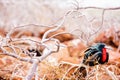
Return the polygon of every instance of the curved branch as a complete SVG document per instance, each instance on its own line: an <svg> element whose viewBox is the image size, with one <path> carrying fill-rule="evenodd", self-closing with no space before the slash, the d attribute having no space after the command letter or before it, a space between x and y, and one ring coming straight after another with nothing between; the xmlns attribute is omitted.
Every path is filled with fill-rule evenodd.
<svg viewBox="0 0 120 80"><path fill-rule="evenodd" d="M109 10L116 10L120 9L120 7L114 7L112 8L113 7L109 8L98 7L93 6L89 7L80 7L77 9L96 9Z"/></svg>
<svg viewBox="0 0 120 80"><path fill-rule="evenodd" d="M77 10L72 10L74 11L68 11L64 16L59 19L61 20L62 18L62 20L59 25L58 25L54 28L47 31L45 33L42 38L42 41L40 42L44 42L44 41L49 33L53 32L59 29L63 24L67 15Z"/></svg>

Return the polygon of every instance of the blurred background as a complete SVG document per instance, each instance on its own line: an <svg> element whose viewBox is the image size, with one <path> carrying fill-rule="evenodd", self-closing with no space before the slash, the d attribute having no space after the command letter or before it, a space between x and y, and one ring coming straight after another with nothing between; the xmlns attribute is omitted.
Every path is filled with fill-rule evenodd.
<svg viewBox="0 0 120 80"><path fill-rule="evenodd" d="M91 0L93 1L89 0L28 0L18 0L20 1L14 0L0 0L0 26L2 27L6 26L4 27L16 26L28 24L36 24L49 25L54 23L61 18L64 14L70 10L73 10L77 6L81 7L86 6L93 6L106 8L110 7L114 8L115 7L119 7L120 5L120 0L115 0L117 1L111 0ZM94 18L97 19L101 20L101 14L102 10L94 9L89 9L85 10L81 10L80 12L73 13L73 14L71 17L69 14L70 18L74 18L77 22L76 21L72 21L72 24L67 24L68 22L67 23L66 21L67 26L64 24L66 27L74 26L75 27L74 25L78 25L82 22L77 20L79 16L80 14L81 13L86 16L87 19L90 20ZM106 11L105 14L105 20L113 22L113 21L116 22L112 25L116 25L116 24L118 20L118 24L120 20L119 15L120 17L120 11L118 10L114 10L116 11ZM69 18L68 18L65 20L69 21ZM72 16L76 16L77 18L77 19L76 18Z"/></svg>
<svg viewBox="0 0 120 80"><path fill-rule="evenodd" d="M104 8L112 8L119 7L120 5L120 0L115 0L117 1L111 0L73 0L28 0L30 1L26 0L0 0L0 27L3 27L9 30L12 26L13 27L21 26L29 24L44 25L49 26L56 23L62 17L69 11L71 11L78 7L88 7L88 6L92 7L92 6ZM87 35L85 36L89 36L89 34L93 34L95 31L99 30L100 27L103 26L100 30L104 30L107 28L113 27L114 25L115 29L116 29L120 27L120 10L111 10L105 11L104 16L104 22L102 26L102 14L103 10L99 9L83 9L71 13L66 16L65 21L62 26L63 26L67 29L65 30L69 32L73 31L73 26L75 30L78 29L80 30L73 33L76 34L74 35L81 36L77 34L79 33L79 34L83 33Z"/></svg>

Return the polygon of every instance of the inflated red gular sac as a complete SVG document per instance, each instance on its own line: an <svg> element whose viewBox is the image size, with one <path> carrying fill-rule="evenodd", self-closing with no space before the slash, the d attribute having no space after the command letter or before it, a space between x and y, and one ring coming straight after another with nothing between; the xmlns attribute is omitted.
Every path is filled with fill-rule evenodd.
<svg viewBox="0 0 120 80"><path fill-rule="evenodd" d="M97 43L97 44L90 46L85 52L84 58L82 63L86 65L93 66L100 64L103 64L108 62L109 56L108 52L106 50L106 45L103 43Z"/></svg>

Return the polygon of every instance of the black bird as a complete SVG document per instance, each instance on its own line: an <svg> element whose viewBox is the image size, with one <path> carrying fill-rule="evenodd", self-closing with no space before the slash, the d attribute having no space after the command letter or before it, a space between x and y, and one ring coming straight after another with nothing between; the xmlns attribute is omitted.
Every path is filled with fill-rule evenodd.
<svg viewBox="0 0 120 80"><path fill-rule="evenodd" d="M109 56L108 52L106 50L105 44L103 43L98 43L94 45L89 47L85 52L84 58L82 63L86 65L93 66L100 64L103 64L108 62Z"/></svg>
<svg viewBox="0 0 120 80"><path fill-rule="evenodd" d="M108 62L109 56L108 52L106 51L106 47L104 43L96 43L96 44L91 46L84 52L85 54L84 53L84 58L82 62L82 64L86 65L87 67L87 65L90 66L94 66L99 64L103 64ZM80 75L78 76L82 78L79 78L80 80L85 78L87 75L86 67L82 66L79 68L79 72L83 74Z"/></svg>
<svg viewBox="0 0 120 80"><path fill-rule="evenodd" d="M84 56L82 63L83 64L87 66L94 66L99 64L103 64L108 62L109 56L108 52L106 51L106 47L104 43L96 43L96 44L89 47L84 53L85 53ZM87 75L87 71L85 66L80 66L80 68L77 68L79 69L75 72L78 73L82 73L78 76L78 80L85 80L85 78Z"/></svg>
<svg viewBox="0 0 120 80"><path fill-rule="evenodd" d="M31 52L35 53L37 57L41 56L41 54L39 50L35 49L28 49L29 52ZM32 56L32 54L29 55Z"/></svg>

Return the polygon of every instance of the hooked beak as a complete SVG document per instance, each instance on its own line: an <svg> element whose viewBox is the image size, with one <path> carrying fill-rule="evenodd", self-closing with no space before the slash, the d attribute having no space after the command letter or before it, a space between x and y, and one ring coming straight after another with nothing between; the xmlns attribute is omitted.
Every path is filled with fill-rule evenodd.
<svg viewBox="0 0 120 80"><path fill-rule="evenodd" d="M113 50L113 48L109 46L105 46L105 48L109 50Z"/></svg>

